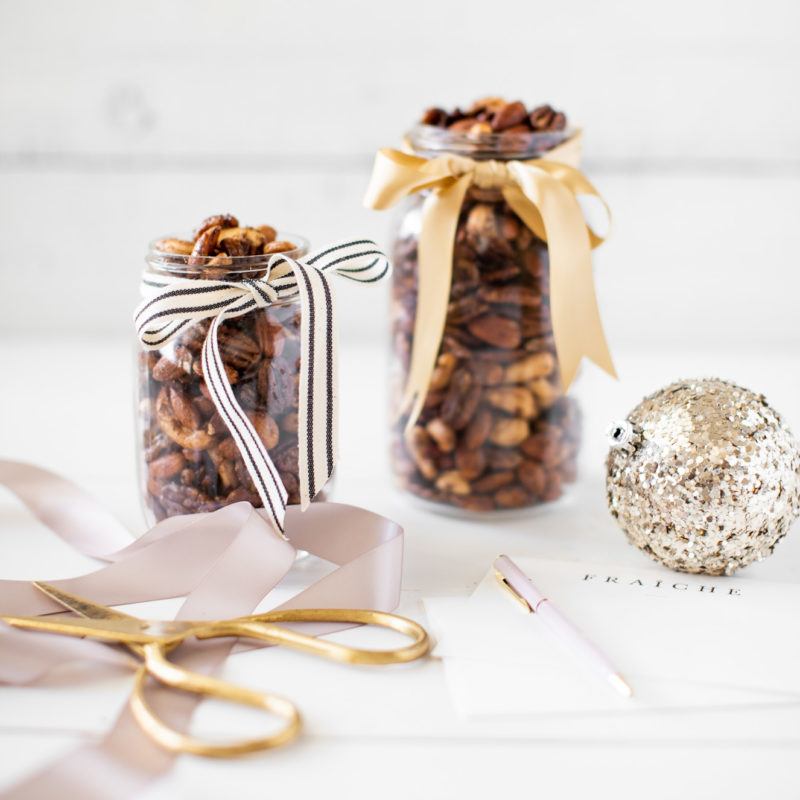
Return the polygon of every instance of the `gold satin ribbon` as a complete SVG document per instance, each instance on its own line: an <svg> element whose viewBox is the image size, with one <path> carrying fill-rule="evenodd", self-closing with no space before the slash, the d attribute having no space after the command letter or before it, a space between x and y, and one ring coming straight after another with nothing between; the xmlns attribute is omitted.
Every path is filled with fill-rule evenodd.
<svg viewBox="0 0 800 800"><path fill-rule="evenodd" d="M580 157L580 131L547 153L547 158L522 161L478 161L462 156L448 155L427 159L392 149L379 149L364 202L368 208L387 209L411 194L431 189L423 204L422 226L418 244L418 297L409 374L400 407L400 414L410 410L408 427L414 424L423 406L443 336L451 287L454 242L459 214L468 188L473 184L481 188L500 188L504 199L530 230L548 245L550 269L550 303L555 345L565 392L574 378L584 355L615 378L616 373L600 320L592 272L591 251L605 240L589 229L577 200L577 195L592 195L600 200L611 218L606 203L577 167Z"/></svg>

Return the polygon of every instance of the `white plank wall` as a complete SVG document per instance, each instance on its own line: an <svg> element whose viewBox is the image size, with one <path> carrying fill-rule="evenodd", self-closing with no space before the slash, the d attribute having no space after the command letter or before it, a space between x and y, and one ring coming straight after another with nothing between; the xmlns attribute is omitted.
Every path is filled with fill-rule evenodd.
<svg viewBox="0 0 800 800"><path fill-rule="evenodd" d="M360 207L374 149L393 144L427 104L462 104L486 93L557 104L586 129L585 170L611 203L616 233L596 257L598 288L612 345L634 343L655 348L700 342L740 348L800 343L796 314L800 285L797 232L800 215L800 3L792 0L676 0L667 5L623 0L546 3L527 0L366 2L306 2L107 0L0 0L0 281L0 335L79 332L123 335L129 328L139 269L148 239L187 228L209 213L224 211L305 234L318 244L345 235L372 235L387 245L393 216ZM341 286L343 337L382 335L385 325L385 291Z"/></svg>

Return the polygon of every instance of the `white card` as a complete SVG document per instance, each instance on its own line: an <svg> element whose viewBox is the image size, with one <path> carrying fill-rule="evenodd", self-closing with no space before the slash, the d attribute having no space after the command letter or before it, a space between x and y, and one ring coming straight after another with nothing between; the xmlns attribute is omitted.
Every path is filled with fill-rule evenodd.
<svg viewBox="0 0 800 800"><path fill-rule="evenodd" d="M574 657L534 614L525 614L498 584L491 569L470 598L432 598L425 601L430 623L438 639L435 654L444 658L446 677L455 705L462 716L717 706L747 703L777 703L800 698L800 681L795 667L800 657L800 628L791 617L800 600L800 586L747 579L683 575L658 567L631 568L627 566L513 558L524 572L601 650L634 687L634 698L628 701L616 695L604 679Z"/></svg>

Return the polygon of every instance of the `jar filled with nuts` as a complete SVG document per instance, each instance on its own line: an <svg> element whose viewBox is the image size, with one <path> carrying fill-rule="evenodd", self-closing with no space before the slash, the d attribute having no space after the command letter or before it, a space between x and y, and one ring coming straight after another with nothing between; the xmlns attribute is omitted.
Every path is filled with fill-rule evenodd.
<svg viewBox="0 0 800 800"><path fill-rule="evenodd" d="M205 310L167 328L164 343L156 348L139 348L137 394L140 473L145 508L151 523L173 515L207 511L241 500L264 505L243 456L220 411L220 400L204 374L204 344L214 321ZM237 406L263 444L288 494L288 503L298 503L298 386L301 314L298 299L283 300L272 298L270 304L241 313L223 318L216 329L216 344L227 384L219 393L231 392ZM218 215L203 221L191 239L163 238L150 245L143 281L145 292L172 290L179 304L194 282L202 280L210 292L229 282L241 285L266 275L270 259L279 252L296 259L307 252L307 242L296 236L279 236L271 226L243 227L231 215Z"/></svg>
<svg viewBox="0 0 800 800"><path fill-rule="evenodd" d="M574 136L564 114L544 105L529 111L521 102L508 103L498 98L484 98L465 111L430 108L406 138L412 154L454 165L453 179L441 186L448 190L463 172L472 169L477 177L470 182L453 214L452 264L429 264L434 271L452 272L448 297L442 297L444 320L438 351L431 354L432 374L410 422L408 408L396 409L393 433L393 465L400 487L446 511L485 512L524 508L558 499L565 484L576 480L576 459L579 443L579 411L575 401L565 394L551 319L549 246L513 208L500 180L493 182L506 162L543 158ZM432 190L413 191L400 225L393 252L392 324L395 361L392 396L399 398L407 382L414 349L420 282L418 255L425 203Z"/></svg>

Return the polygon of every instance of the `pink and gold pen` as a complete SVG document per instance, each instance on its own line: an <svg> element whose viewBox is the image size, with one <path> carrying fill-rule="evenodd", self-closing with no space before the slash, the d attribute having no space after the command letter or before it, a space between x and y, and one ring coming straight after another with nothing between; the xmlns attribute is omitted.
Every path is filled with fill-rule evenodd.
<svg viewBox="0 0 800 800"><path fill-rule="evenodd" d="M495 575L502 586L509 591L514 598L522 604L528 613L535 613L553 633L591 668L601 673L622 696L631 697L632 689L616 669L588 638L568 619L532 583L522 570L505 555L500 555L494 562Z"/></svg>

